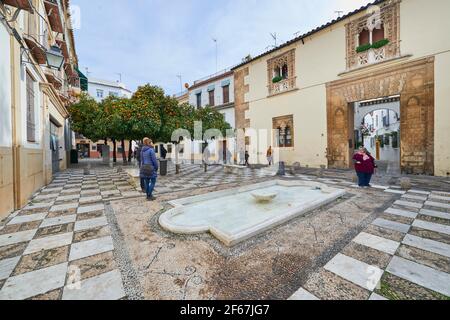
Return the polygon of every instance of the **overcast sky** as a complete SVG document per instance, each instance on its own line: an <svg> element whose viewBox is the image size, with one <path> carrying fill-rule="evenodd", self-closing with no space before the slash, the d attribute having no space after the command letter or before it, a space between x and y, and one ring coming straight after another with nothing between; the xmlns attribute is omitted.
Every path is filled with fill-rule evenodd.
<svg viewBox="0 0 450 320"><path fill-rule="evenodd" d="M269 33L276 33L280 44L293 38L296 32L304 33L337 17L337 10L348 12L367 4L369 0L171 0L72 0L71 4L80 15L77 19L75 34L76 47L81 71L86 72L85 67L89 68L89 76L111 80L119 80L118 72L122 74L122 81L132 90L145 83L155 84L164 88L169 95L180 91L180 82L176 75L182 75L182 82L191 84L195 80L216 72L216 53L214 38L218 40L218 71L237 64L248 54L254 56L266 51L269 46L275 44Z"/></svg>

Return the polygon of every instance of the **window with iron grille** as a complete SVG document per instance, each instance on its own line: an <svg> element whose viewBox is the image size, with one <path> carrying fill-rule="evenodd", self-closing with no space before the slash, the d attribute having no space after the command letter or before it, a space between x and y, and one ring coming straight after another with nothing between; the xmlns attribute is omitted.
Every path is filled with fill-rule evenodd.
<svg viewBox="0 0 450 320"><path fill-rule="evenodd" d="M36 141L35 134L35 102L34 85L34 81L33 79L27 71L26 78L26 94L27 116L27 141L31 142L35 142Z"/></svg>

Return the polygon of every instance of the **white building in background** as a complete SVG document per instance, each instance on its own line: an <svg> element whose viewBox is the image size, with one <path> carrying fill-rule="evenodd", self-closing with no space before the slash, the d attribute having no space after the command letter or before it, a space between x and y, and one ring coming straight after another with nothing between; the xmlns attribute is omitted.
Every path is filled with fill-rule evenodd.
<svg viewBox="0 0 450 320"><path fill-rule="evenodd" d="M224 115L224 119L231 127L231 129L235 129L234 90L234 72L227 69L195 81L193 85L188 88L188 103L195 107L200 108L211 107ZM223 137L222 139L208 140L208 148L211 156L209 161L214 161L223 162L223 159L231 157L230 162L234 162L236 153L236 139ZM190 150L194 154L195 161L202 161L202 155L204 144L200 141L188 141L184 143L183 150Z"/></svg>
<svg viewBox="0 0 450 320"><path fill-rule="evenodd" d="M122 98L122 97L127 98L131 98L132 92L126 88L125 84L119 82L93 78L88 78L88 92L90 96L94 98L97 102L101 102L101 101L109 96L114 96Z"/></svg>
<svg viewBox="0 0 450 320"><path fill-rule="evenodd" d="M197 108L209 106L217 110L225 116L225 119L234 130L235 126L234 95L234 75L233 71L228 70L224 70L217 73L195 81L193 85L189 88L189 103Z"/></svg>

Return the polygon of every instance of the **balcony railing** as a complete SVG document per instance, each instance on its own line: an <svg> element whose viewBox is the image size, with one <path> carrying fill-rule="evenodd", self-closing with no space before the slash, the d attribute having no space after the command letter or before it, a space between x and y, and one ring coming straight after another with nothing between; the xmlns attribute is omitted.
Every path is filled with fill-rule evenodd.
<svg viewBox="0 0 450 320"><path fill-rule="evenodd" d="M292 77L283 80L276 83L271 83L269 86L269 96L276 95L285 92L293 90L297 88L296 83L296 77Z"/></svg>

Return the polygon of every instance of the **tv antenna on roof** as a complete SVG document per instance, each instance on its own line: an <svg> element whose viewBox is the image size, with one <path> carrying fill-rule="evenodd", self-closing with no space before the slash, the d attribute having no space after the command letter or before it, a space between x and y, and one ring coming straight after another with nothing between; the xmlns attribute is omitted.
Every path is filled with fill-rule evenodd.
<svg viewBox="0 0 450 320"><path fill-rule="evenodd" d="M277 47L277 34L275 33L270 33L270 34L274 41L274 47Z"/></svg>
<svg viewBox="0 0 450 320"><path fill-rule="evenodd" d="M341 17L344 12L342 11L335 11L335 12L338 16L338 18L342 18Z"/></svg>

